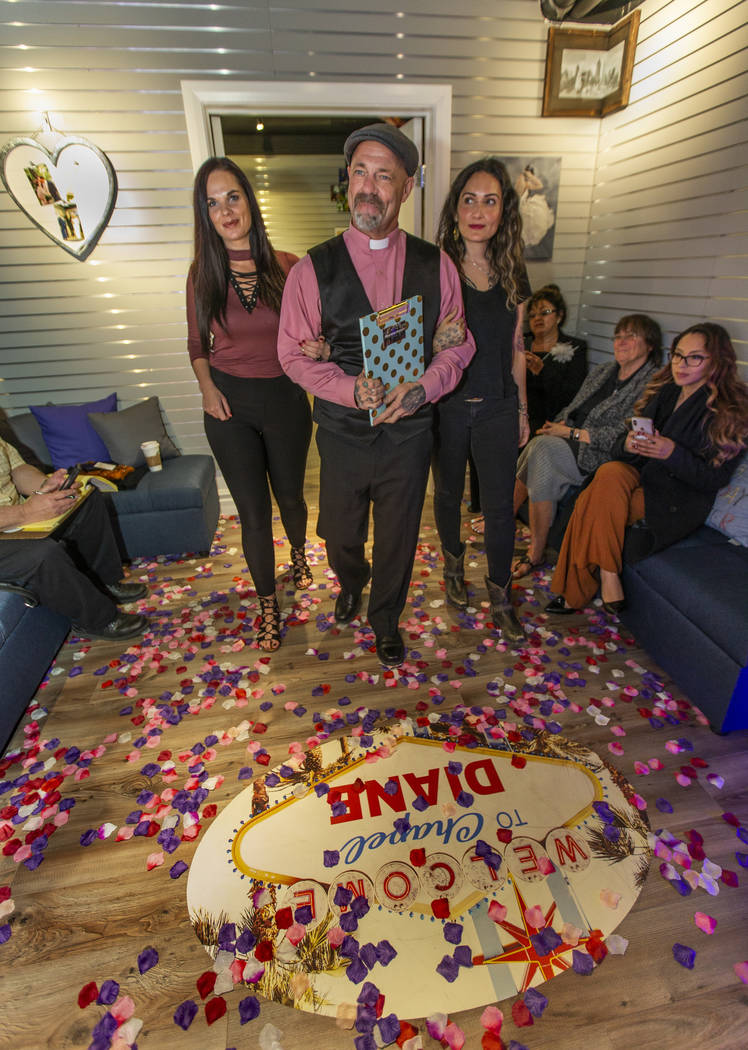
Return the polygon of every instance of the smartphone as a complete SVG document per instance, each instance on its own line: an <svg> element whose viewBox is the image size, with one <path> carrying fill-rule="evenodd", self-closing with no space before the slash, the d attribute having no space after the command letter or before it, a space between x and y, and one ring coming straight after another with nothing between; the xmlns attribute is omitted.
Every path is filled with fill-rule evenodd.
<svg viewBox="0 0 748 1050"><path fill-rule="evenodd" d="M62 490L70 488L81 471L81 465L79 464L69 469L67 476L60 487Z"/></svg>
<svg viewBox="0 0 748 1050"><path fill-rule="evenodd" d="M648 434L652 435L654 433L653 420L648 417L632 417L631 424L632 430L635 432Z"/></svg>

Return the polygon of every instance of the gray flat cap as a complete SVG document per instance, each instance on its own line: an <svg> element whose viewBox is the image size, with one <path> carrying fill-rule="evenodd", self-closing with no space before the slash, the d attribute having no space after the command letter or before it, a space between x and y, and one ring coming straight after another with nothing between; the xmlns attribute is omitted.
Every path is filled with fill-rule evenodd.
<svg viewBox="0 0 748 1050"><path fill-rule="evenodd" d="M346 163L350 164L355 149L361 142L373 140L384 145L396 155L403 165L409 177L414 175L419 163L419 156L417 147L410 139L394 126L386 123L376 123L356 130L349 135L344 144L344 154Z"/></svg>

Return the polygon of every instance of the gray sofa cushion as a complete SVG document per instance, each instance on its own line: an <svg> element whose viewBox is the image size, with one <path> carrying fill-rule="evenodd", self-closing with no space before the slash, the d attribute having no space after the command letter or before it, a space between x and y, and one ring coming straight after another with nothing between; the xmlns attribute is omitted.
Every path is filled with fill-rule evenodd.
<svg viewBox="0 0 748 1050"><path fill-rule="evenodd" d="M51 464L51 457L46 445L40 424L31 412L8 417L8 421L20 442L31 449L42 464Z"/></svg>
<svg viewBox="0 0 748 1050"><path fill-rule="evenodd" d="M104 412L89 413L88 418L95 431L103 441L113 463L136 467L141 466L146 463L140 446L143 441L154 440L159 442L162 461L180 455L179 451L168 436L163 421L158 397L154 396L127 408L112 413Z"/></svg>

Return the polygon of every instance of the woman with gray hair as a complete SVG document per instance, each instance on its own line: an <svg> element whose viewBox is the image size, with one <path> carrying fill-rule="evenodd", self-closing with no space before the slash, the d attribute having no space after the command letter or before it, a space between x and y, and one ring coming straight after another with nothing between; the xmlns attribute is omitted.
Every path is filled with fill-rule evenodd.
<svg viewBox="0 0 748 1050"><path fill-rule="evenodd" d="M623 432L634 405L661 359L662 335L659 325L645 314L633 314L622 317L616 325L613 343L615 361L599 365L590 372L570 404L559 413L555 421L546 421L520 455L517 467L514 497L515 514L529 498L530 543L526 554L517 559L513 566L513 578L522 578L543 562L546 543L559 501L571 486L578 486L602 464L611 458L613 446Z"/></svg>

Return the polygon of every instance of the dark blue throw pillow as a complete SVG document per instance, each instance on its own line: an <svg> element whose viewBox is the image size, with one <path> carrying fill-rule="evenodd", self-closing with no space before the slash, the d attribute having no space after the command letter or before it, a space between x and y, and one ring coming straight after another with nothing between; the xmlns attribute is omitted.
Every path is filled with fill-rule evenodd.
<svg viewBox="0 0 748 1050"><path fill-rule="evenodd" d="M117 403L116 392L107 397L94 402L78 405L56 405L30 406L30 410L39 422L54 468L67 467L85 461L109 461L109 454L106 447L88 420L88 412L115 412Z"/></svg>

